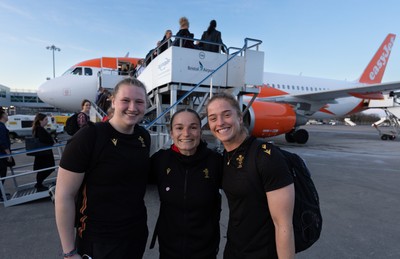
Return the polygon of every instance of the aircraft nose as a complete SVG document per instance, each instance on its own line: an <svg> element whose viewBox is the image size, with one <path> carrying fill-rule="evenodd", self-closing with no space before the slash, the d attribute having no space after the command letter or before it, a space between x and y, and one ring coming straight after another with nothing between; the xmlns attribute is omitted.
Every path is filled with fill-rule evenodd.
<svg viewBox="0 0 400 259"><path fill-rule="evenodd" d="M55 89L53 80L56 80L54 79L52 80L48 80L39 86L37 92L38 97L44 102L51 105L55 105L54 94L54 89Z"/></svg>
<svg viewBox="0 0 400 259"><path fill-rule="evenodd" d="M96 77L69 75L52 79L43 83L43 84L39 86L37 93L39 98L44 102L53 106L70 111L76 111L80 110L81 103L83 99L87 99L91 101L94 101L96 95L97 85Z"/></svg>

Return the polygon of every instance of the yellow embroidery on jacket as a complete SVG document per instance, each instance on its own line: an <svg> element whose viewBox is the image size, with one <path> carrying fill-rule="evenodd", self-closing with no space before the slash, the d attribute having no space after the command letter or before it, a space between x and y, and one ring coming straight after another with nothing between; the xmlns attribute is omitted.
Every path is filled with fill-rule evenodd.
<svg viewBox="0 0 400 259"><path fill-rule="evenodd" d="M238 163L237 169L238 168L242 168L243 167L244 157L243 155L239 155L236 159Z"/></svg>
<svg viewBox="0 0 400 259"><path fill-rule="evenodd" d="M137 138L139 139L138 140L141 142L142 146L142 147L146 147L144 140L142 136L141 136Z"/></svg>
<svg viewBox="0 0 400 259"><path fill-rule="evenodd" d="M117 147L117 141L119 140L114 138L112 139L111 140L115 147L116 145Z"/></svg>
<svg viewBox="0 0 400 259"><path fill-rule="evenodd" d="M208 168L207 168L203 170L204 174L204 178L211 178L209 176L209 172Z"/></svg>

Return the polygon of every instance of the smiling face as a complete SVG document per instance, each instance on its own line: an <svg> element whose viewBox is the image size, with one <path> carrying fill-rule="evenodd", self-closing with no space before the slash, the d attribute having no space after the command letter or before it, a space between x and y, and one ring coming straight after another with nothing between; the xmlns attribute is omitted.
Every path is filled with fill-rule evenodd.
<svg viewBox="0 0 400 259"><path fill-rule="evenodd" d="M217 139L221 141L227 151L230 151L238 147L246 136L246 132L242 128L243 119L239 114L237 110L226 100L222 98L218 98L213 100L209 103L207 107L207 111L208 121L209 127L212 133Z"/></svg>
<svg viewBox="0 0 400 259"><path fill-rule="evenodd" d="M113 126L116 129L122 133L128 134L132 133L135 125L142 121L146 107L146 94L144 89L130 84L121 84L112 101L112 106L114 109L114 114L110 122Z"/></svg>
<svg viewBox="0 0 400 259"><path fill-rule="evenodd" d="M199 145L201 137L201 127L200 122L198 118L194 113L186 111L177 113L171 122L171 132L170 134L174 144L179 150L181 154L187 155L187 156L195 154L198 145Z"/></svg>

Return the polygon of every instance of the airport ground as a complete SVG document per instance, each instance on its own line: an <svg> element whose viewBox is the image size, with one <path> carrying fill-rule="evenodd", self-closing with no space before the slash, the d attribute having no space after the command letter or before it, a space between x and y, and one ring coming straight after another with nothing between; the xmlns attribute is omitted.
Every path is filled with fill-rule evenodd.
<svg viewBox="0 0 400 259"><path fill-rule="evenodd" d="M331 259L354 258L400 258L400 198L400 140L382 141L374 128L367 126L351 127L347 126L309 125L305 127L310 132L310 139L306 145L287 144L282 135L271 139L279 146L289 151L298 153L305 159L311 171L320 196L321 207L323 215L323 230L319 241L313 247L295 256L300 259L317 258ZM49 198L6 208L0 205L0 258L8 259L37 258L60 258L61 247L55 225L53 204ZM152 232L157 216L159 203L155 187L150 187L147 192L145 200L148 211L148 219L149 231ZM224 196L221 220L221 251L218 258L222 258L222 253L226 240L225 236L228 217L228 209ZM152 250L146 249L144 259L158 258L157 248Z"/></svg>

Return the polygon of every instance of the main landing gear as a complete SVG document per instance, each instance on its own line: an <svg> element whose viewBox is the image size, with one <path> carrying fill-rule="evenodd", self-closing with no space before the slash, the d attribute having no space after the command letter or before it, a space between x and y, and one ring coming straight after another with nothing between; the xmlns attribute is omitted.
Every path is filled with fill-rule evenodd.
<svg viewBox="0 0 400 259"><path fill-rule="evenodd" d="M308 140L309 136L308 132L304 129L300 129L296 130L292 130L291 132L285 134L285 138L288 143L292 143L305 144Z"/></svg>

